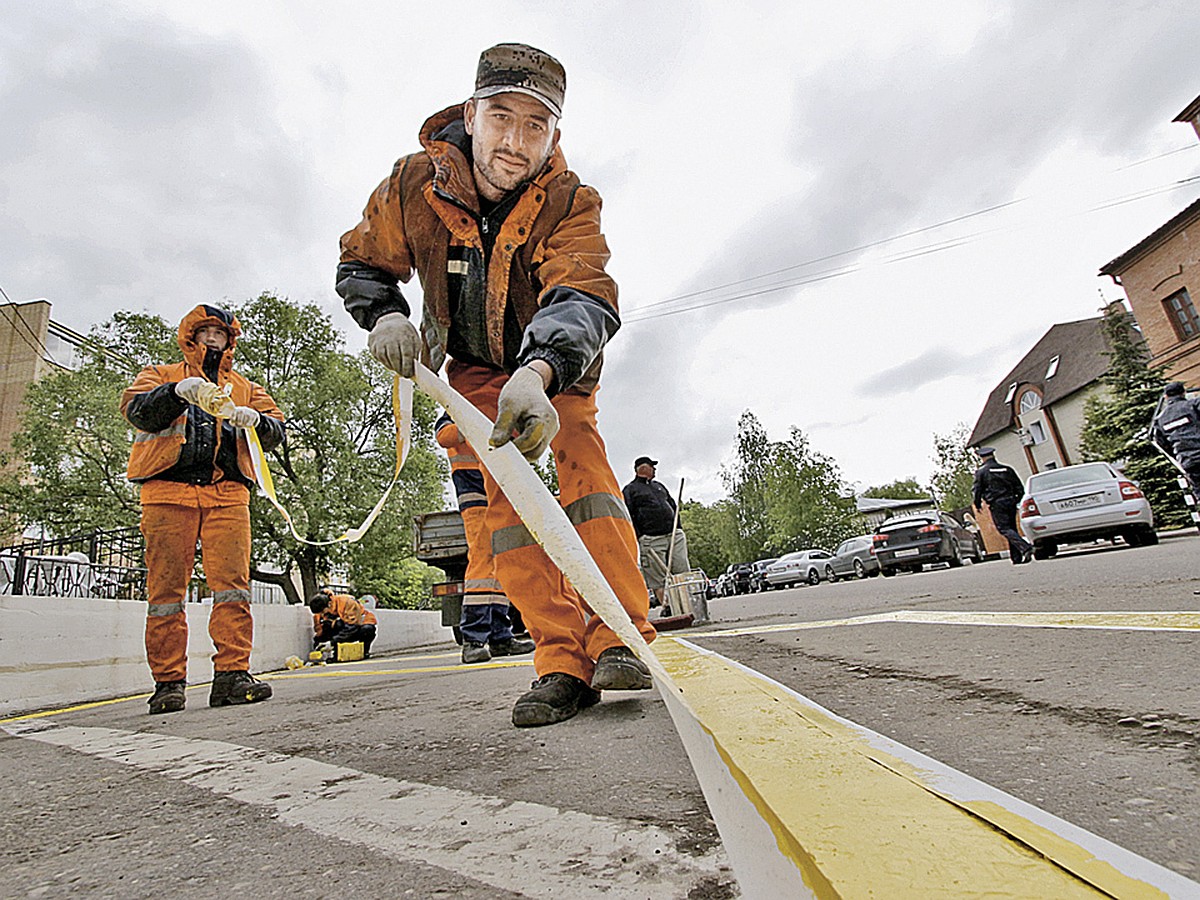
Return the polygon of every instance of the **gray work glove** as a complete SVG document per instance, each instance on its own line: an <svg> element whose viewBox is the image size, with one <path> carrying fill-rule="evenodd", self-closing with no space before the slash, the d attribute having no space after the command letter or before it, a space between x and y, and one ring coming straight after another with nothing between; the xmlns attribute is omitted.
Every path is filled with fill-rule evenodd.
<svg viewBox="0 0 1200 900"><path fill-rule="evenodd" d="M420 355L421 341L416 329L405 314L396 312L386 314L380 317L368 335L368 349L372 356L384 366L404 377L413 377L415 370L415 364Z"/></svg>
<svg viewBox="0 0 1200 900"><path fill-rule="evenodd" d="M522 454L531 462L540 458L559 429L559 419L546 394L542 376L535 370L526 366L515 371L499 394L497 420L489 441L491 447L500 447L511 440ZM519 432L513 437L513 431Z"/></svg>
<svg viewBox="0 0 1200 900"><path fill-rule="evenodd" d="M200 392L204 385L209 383L206 379L198 377L187 377L177 383L174 389L177 396L182 400L190 404L199 404Z"/></svg>
<svg viewBox="0 0 1200 900"><path fill-rule="evenodd" d="M252 408L244 406L236 406L228 420L233 426L247 429L254 428L259 424L260 418L260 414Z"/></svg>

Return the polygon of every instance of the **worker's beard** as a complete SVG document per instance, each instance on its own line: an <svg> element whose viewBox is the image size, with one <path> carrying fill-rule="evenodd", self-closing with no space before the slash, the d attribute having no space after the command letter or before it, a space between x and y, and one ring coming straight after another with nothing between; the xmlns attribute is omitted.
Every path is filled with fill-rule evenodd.
<svg viewBox="0 0 1200 900"><path fill-rule="evenodd" d="M475 147L474 169L477 185L482 187L484 183L502 196L516 189L536 176L544 167L553 148L549 151L534 165L528 156L510 151L495 150L490 153L479 153ZM517 171L497 161L498 156L520 164L521 168ZM489 192L485 189L479 192L486 197Z"/></svg>

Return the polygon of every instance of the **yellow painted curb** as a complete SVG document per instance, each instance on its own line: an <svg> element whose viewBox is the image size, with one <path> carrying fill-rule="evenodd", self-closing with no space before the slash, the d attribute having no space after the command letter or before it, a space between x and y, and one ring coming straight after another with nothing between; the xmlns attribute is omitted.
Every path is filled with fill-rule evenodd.
<svg viewBox="0 0 1200 900"><path fill-rule="evenodd" d="M278 680L333 677L358 677L424 673L479 670L522 667L532 667L533 663L531 659L509 661L438 666L412 667L392 669L377 669L371 670L334 668L323 666L277 673L265 674L259 677L265 680Z"/></svg>
<svg viewBox="0 0 1200 900"><path fill-rule="evenodd" d="M780 852L793 861L816 897L953 898L979 895L1038 898L1112 897L1159 898L1169 894L1122 872L1070 840L1003 807L988 802L957 802L930 787L915 764L871 746L842 721L806 704L788 690L711 652L668 638L657 641L654 647L690 710L711 738L736 781L774 833Z"/></svg>

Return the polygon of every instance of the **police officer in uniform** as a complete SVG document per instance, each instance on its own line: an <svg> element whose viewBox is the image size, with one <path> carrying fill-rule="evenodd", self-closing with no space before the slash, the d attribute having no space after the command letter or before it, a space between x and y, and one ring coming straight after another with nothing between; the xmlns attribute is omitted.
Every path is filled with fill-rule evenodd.
<svg viewBox="0 0 1200 900"><path fill-rule="evenodd" d="M1152 431L1154 442L1163 448L1169 450L1184 470L1195 494L1200 490L1200 400L1188 399L1185 394L1185 385L1179 382L1172 382L1165 386L1163 407L1155 419Z"/></svg>
<svg viewBox="0 0 1200 900"><path fill-rule="evenodd" d="M986 501L996 529L1008 541L1010 556L1013 564L1028 563L1032 558L1033 546L1021 536L1016 527L1017 507L1025 488L1020 477L1014 469L997 461L994 456L995 450L990 447L981 447L976 451L983 463L975 472L973 495L975 509L982 513L982 502Z"/></svg>

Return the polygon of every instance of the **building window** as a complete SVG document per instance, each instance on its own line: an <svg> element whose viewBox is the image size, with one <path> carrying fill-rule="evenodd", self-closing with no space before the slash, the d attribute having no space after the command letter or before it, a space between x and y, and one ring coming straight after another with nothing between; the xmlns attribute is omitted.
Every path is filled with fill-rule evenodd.
<svg viewBox="0 0 1200 900"><path fill-rule="evenodd" d="M1029 427L1029 432L1034 445L1045 443L1047 439L1045 431L1041 422L1032 422Z"/></svg>
<svg viewBox="0 0 1200 900"><path fill-rule="evenodd" d="M1166 298L1162 301L1164 309L1170 319L1179 341L1185 341L1200 334L1200 319L1186 288L1178 291Z"/></svg>
<svg viewBox="0 0 1200 900"><path fill-rule="evenodd" d="M1054 376L1058 370L1060 359L1060 355L1055 355L1049 362L1045 376L1047 380Z"/></svg>
<svg viewBox="0 0 1200 900"><path fill-rule="evenodd" d="M1009 386L1004 401L1006 404L1011 402L1015 394L1018 384L1015 382Z"/></svg>
<svg viewBox="0 0 1200 900"><path fill-rule="evenodd" d="M1041 406L1042 400L1041 396L1036 390L1030 389L1022 394L1019 403L1019 412L1023 414L1037 409Z"/></svg>

